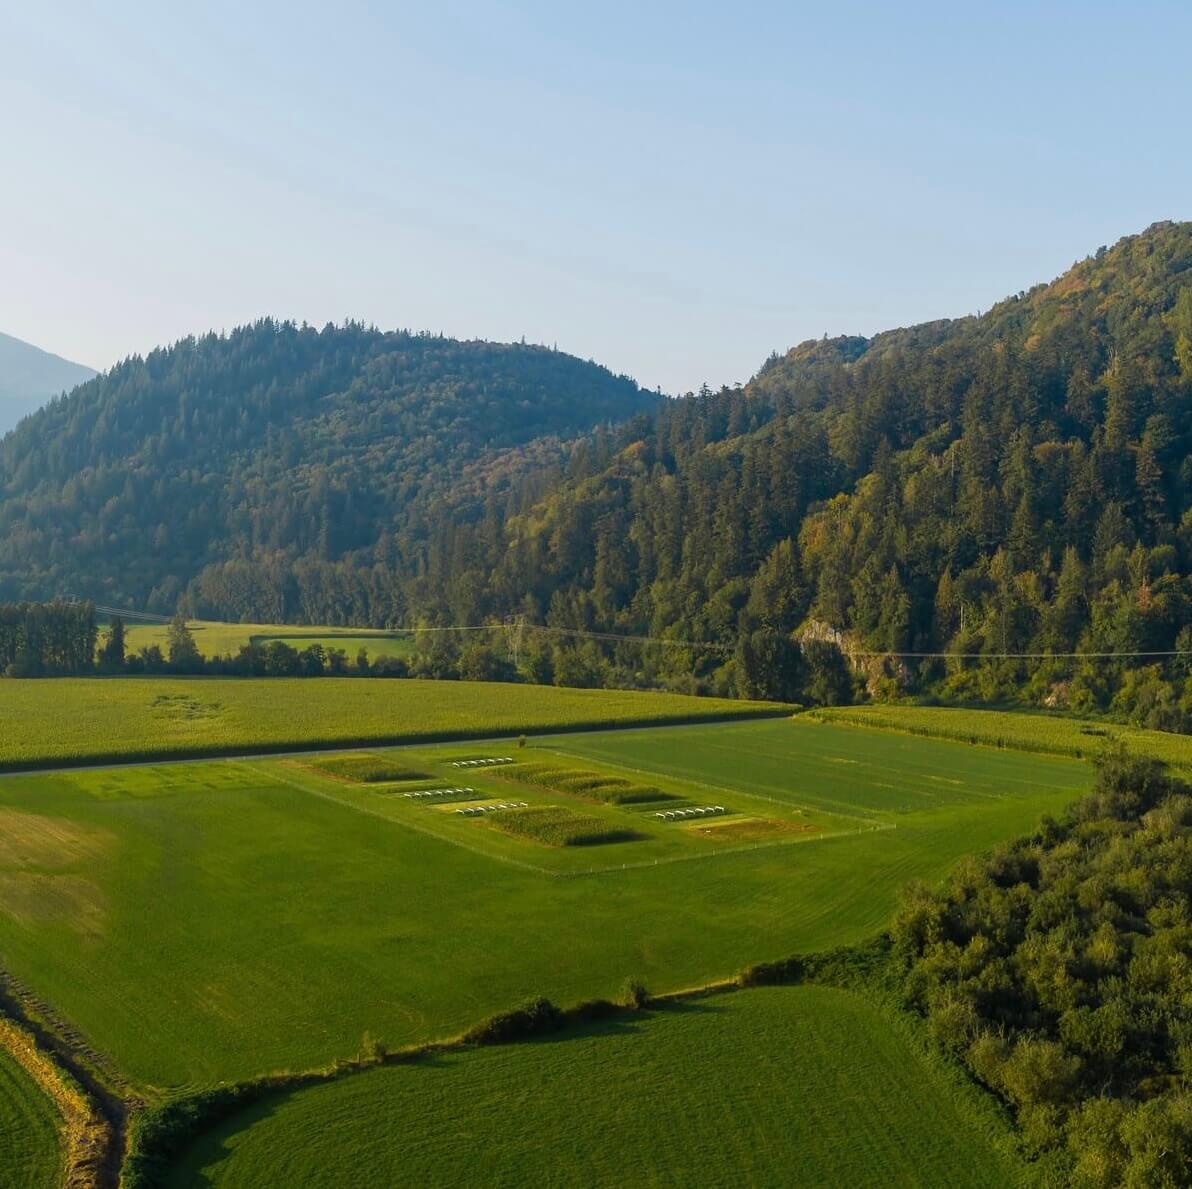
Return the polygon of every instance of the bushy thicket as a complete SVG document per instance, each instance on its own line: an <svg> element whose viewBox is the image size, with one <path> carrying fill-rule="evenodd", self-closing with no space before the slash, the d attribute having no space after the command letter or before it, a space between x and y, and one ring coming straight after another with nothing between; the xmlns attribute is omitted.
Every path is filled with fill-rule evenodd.
<svg viewBox="0 0 1192 1189"><path fill-rule="evenodd" d="M465 1043L481 1045L499 1044L559 1030L566 1024L566 1018L563 1012L548 999L539 996L512 1010L494 1014L473 1027L462 1037Z"/></svg>
<svg viewBox="0 0 1192 1189"><path fill-rule="evenodd" d="M1156 762L1131 758L1118 749L1100 759L1094 790L1059 821L1047 820L1037 834L962 865L939 892L915 884L906 893L892 927L895 953L905 972L904 991L939 1041L962 1058L977 1077L1012 1105L1026 1140L1037 1152L1061 1164L1070 1183L1085 1187L1192 1185L1192 786L1170 776Z"/></svg>

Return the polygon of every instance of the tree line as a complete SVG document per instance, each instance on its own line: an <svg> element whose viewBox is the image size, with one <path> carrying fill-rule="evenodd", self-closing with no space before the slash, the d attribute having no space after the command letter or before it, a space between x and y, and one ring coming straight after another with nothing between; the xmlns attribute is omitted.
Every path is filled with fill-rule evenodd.
<svg viewBox="0 0 1192 1189"><path fill-rule="evenodd" d="M0 604L0 673L13 677L56 676L90 672L95 662L97 628L94 606L89 603L18 603Z"/></svg>

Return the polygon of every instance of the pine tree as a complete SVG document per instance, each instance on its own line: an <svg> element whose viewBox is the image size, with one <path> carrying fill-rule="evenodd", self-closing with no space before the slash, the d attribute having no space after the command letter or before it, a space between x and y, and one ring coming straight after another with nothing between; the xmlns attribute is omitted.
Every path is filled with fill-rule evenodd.
<svg viewBox="0 0 1192 1189"><path fill-rule="evenodd" d="M167 655L170 668L176 672L185 673L198 671L202 665L202 659L192 633L182 613L177 612L171 622L167 630Z"/></svg>

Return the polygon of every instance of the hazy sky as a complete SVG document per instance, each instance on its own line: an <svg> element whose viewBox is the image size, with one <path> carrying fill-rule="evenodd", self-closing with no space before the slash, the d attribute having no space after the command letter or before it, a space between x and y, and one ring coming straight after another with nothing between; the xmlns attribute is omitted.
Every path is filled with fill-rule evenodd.
<svg viewBox="0 0 1192 1189"><path fill-rule="evenodd" d="M348 317L463 336L550 342L672 392L747 379L770 352L823 333L861 333L979 309L1160 218L1191 218L1192 5L1181 3L649 3L303 3L83 3L0 0L0 329L97 368L183 335L271 314L319 323Z"/></svg>

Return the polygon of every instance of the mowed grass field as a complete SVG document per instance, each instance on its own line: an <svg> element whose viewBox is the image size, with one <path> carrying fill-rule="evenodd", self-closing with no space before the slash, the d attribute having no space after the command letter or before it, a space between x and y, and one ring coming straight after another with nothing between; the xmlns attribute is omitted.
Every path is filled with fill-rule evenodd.
<svg viewBox="0 0 1192 1189"><path fill-rule="evenodd" d="M898 705L842 707L814 711L815 717L823 721L956 740L979 746L1019 749L1084 758L1095 756L1109 741L1119 741L1136 754L1147 754L1177 768L1192 769L1192 736L1153 730L1119 724L1037 713Z"/></svg>
<svg viewBox="0 0 1192 1189"><path fill-rule="evenodd" d="M749 963L857 941L884 926L900 886L911 877L939 878L958 858L1030 829L1044 812L1057 812L1089 784L1090 768L1081 762L785 719L553 737L528 750L623 772L654 767L681 788L710 792L743 810L849 823L849 831L802 842L719 848L642 823L651 839L590 848L548 847L317 769L300 759L264 759L10 775L0 779L0 962L150 1096L284 1068L307 1068L356 1051L366 1030L390 1046L454 1035L489 1013L542 993L561 1003L617 994L626 976L641 977L657 992L727 977ZM459 757L508 754L507 744L396 750L418 770L431 763L437 784ZM458 782L506 798L519 788L494 771L458 776ZM585 814L629 814L632 809L581 803ZM429 692L431 683L371 683ZM559 793L525 788L524 801ZM451 686L461 704L474 691ZM260 682L265 698L277 683Z"/></svg>
<svg viewBox="0 0 1192 1189"><path fill-rule="evenodd" d="M209 621L190 621L188 625L202 654L206 657L232 655L251 643L263 644L274 639L281 639L294 648L301 649L317 643L326 648L341 648L353 661L360 648L366 649L370 657L410 655L414 647L414 637L410 634L371 629L255 624L233 624ZM163 624L140 624L126 627L126 642L130 653L155 644L166 652L168 626Z"/></svg>
<svg viewBox="0 0 1192 1189"><path fill-rule="evenodd" d="M161 757L342 746L359 742L412 742L420 739L461 738L596 726L617 726L783 712L773 705L640 692L571 689L515 684L356 678L274 679L128 677L0 681L0 768L130 760Z"/></svg>
<svg viewBox="0 0 1192 1189"><path fill-rule="evenodd" d="M4 1050L0 1048L0 1185L7 1189L44 1189L57 1183L60 1167L59 1119L55 1107L28 1075Z"/></svg>
<svg viewBox="0 0 1192 1189"><path fill-rule="evenodd" d="M1024 1182L1026 1170L1013 1155L1007 1129L970 1089L957 1084L908 1045L871 1003L848 992L813 986L761 989L676 1003L636 1018L532 1043L438 1055L409 1064L388 1066L256 1104L217 1127L182 1156L167 1183L176 1188L301 1185L309 1189L370 1189L374 1186L726 1186L854 1185L1006 1187Z"/></svg>

